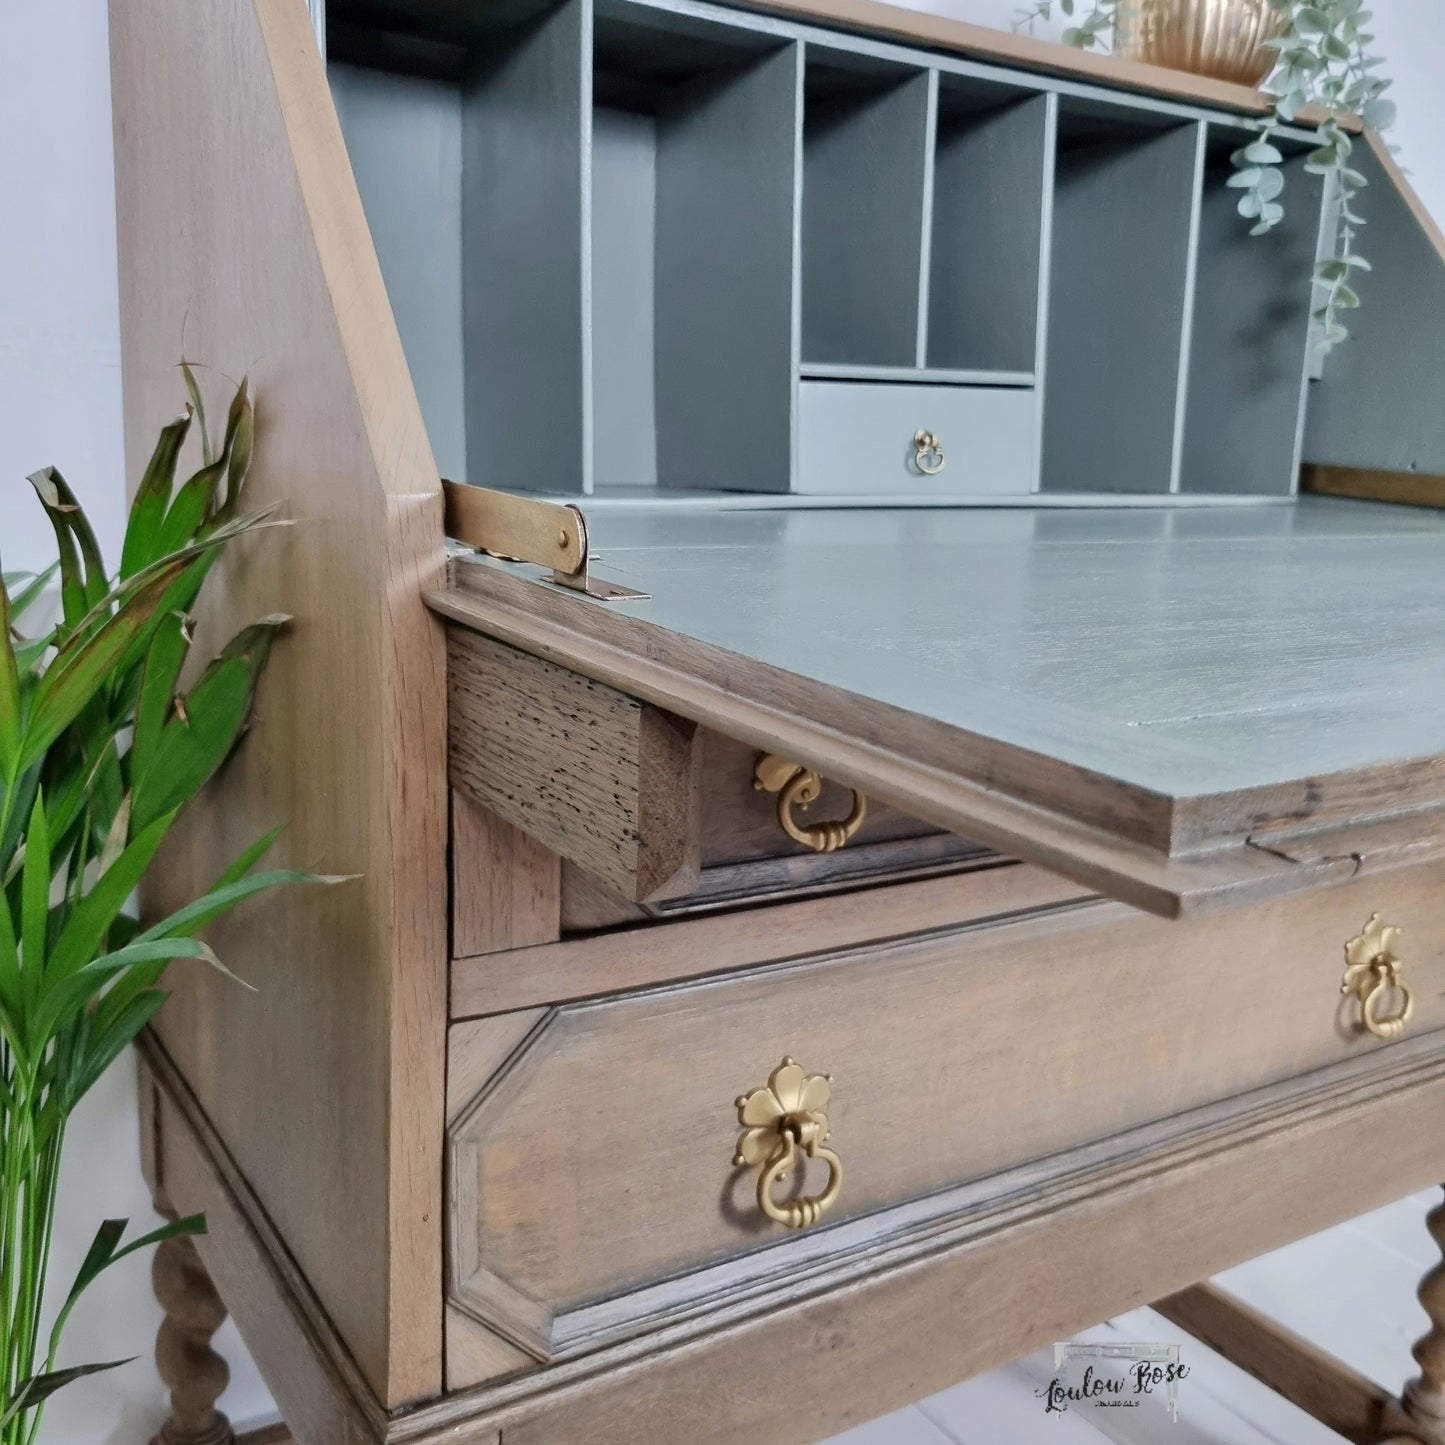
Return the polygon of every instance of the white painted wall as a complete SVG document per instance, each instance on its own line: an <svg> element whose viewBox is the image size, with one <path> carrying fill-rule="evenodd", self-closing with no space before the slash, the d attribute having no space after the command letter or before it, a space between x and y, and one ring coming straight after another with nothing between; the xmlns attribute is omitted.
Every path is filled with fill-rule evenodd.
<svg viewBox="0 0 1445 1445"><path fill-rule="evenodd" d="M51 534L23 476L46 463L60 466L84 500L112 557L117 550L123 507L120 393L105 0L6 0L0 7L0 553L8 569L43 566L50 558ZM150 1208L138 1173L133 1068L126 1062L95 1091L74 1126L63 1194L55 1274L68 1280L102 1216L123 1215L148 1225ZM1401 115L1396 137L1418 188L1435 215L1445 221L1445 149L1430 149L1445 128L1445 22L1436 0L1376 0L1376 27L1396 81ZM129 1445L147 1438L164 1414L161 1392L145 1359L123 1370L79 1385L57 1397L47 1419L44 1445ZM149 1353L157 1320L142 1259L115 1270L94 1292L69 1331L68 1362ZM238 1424L267 1417L268 1397L228 1325L217 1343L233 1365L233 1385L223 1403ZM917 0L919 7L1006 28L1014 11L1012 0Z"/></svg>

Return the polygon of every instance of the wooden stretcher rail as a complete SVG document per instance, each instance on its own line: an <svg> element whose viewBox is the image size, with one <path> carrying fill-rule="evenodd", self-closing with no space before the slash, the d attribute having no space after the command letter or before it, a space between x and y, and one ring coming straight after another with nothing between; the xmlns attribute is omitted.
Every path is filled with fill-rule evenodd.
<svg viewBox="0 0 1445 1445"><path fill-rule="evenodd" d="M775 904L769 908L646 925L515 949L453 958L451 970L451 1015L454 1020L512 1011L758 965L794 956L802 949L825 951L996 917L1078 903L1090 896L1077 885L1032 866L1008 863L922 881L871 888L820 898Z"/></svg>
<svg viewBox="0 0 1445 1445"><path fill-rule="evenodd" d="M1413 1437L1415 1426L1399 1403L1387 1390L1290 1330L1212 1284L1205 1282L1155 1302L1152 1309L1354 1445L1375 1445L1395 1434Z"/></svg>

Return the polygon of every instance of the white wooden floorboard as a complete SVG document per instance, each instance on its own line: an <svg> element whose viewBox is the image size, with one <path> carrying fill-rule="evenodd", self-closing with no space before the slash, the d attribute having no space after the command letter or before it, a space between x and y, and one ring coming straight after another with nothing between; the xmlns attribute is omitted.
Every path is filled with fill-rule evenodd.
<svg viewBox="0 0 1445 1445"><path fill-rule="evenodd" d="M1415 1369L1409 1349L1429 1325L1415 1295L1422 1274L1439 1259L1423 1218L1437 1196L1425 1195L1391 1205L1348 1224L1301 1241L1219 1276L1219 1284L1390 1390L1398 1392Z"/></svg>
<svg viewBox="0 0 1445 1445"><path fill-rule="evenodd" d="M1039 1385L1025 1360L949 1389L922 1402L919 1407L953 1445L1002 1445L1006 1442L1048 1441L1052 1445L1102 1445L1103 1437L1083 1418L1071 1413L1046 1415L1043 1401L1034 1394ZM887 1445L914 1445L905 1436ZM1046 1367L1051 1374L1051 1354Z"/></svg>
<svg viewBox="0 0 1445 1445"><path fill-rule="evenodd" d="M1081 1334L1079 1340L1181 1341L1190 1374L1180 1385L1180 1421L1172 1423L1162 1408L1045 1414L1039 1393L1054 1373L1050 1348L839 1436L825 1445L1103 1445L1340 1445L1341 1438L1175 1327L1150 1310L1136 1310ZM1420 1277L1439 1257L1423 1223L1439 1193L1413 1197L1224 1273L1218 1283L1396 1392L1414 1370L1408 1347L1427 1325L1414 1296Z"/></svg>
<svg viewBox="0 0 1445 1445"><path fill-rule="evenodd" d="M918 1406L911 1406L904 1410L882 1417L832 1438L826 1445L954 1445L953 1438L940 1430Z"/></svg>

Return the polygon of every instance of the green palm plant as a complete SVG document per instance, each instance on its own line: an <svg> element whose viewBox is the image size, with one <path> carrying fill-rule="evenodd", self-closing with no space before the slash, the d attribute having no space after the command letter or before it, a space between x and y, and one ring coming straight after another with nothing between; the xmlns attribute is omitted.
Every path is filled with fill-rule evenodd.
<svg viewBox="0 0 1445 1445"><path fill-rule="evenodd" d="M230 542L272 522L266 510L242 514L239 504L252 449L253 412L244 381L234 392L219 447L213 447L195 376L182 367L191 400L183 417L164 428L130 508L118 573L108 572L86 515L62 476L51 467L30 478L53 527L59 560L38 577L4 574L0 592L0 1021L0 1445L35 1445L45 1398L73 1380L124 1361L56 1368L61 1335L80 1295L104 1269L126 1255L174 1234L201 1232L200 1217L180 1220L126 1243L126 1220L105 1220L48 1332L40 1323L67 1120L84 1095L162 1006L162 972L175 959L223 967L197 931L244 900L277 885L322 880L295 871L254 871L278 835L265 835L233 862L205 894L146 927L127 906L180 811L224 762L244 731L272 639L288 619L271 615L242 630L183 692L179 681L192 642L188 615L217 557ZM61 619L32 638L17 629L58 577ZM177 487L178 463L193 423L200 435L202 466Z"/></svg>

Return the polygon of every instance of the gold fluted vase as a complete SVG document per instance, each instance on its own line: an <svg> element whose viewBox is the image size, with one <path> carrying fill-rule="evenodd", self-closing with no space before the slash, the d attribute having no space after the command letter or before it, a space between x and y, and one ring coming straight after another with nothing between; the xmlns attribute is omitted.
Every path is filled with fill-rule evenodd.
<svg viewBox="0 0 1445 1445"><path fill-rule="evenodd" d="M1282 34L1287 17L1264 0L1122 0L1117 28L1115 52L1144 62L1242 84L1258 85L1274 66L1274 52L1262 43Z"/></svg>

